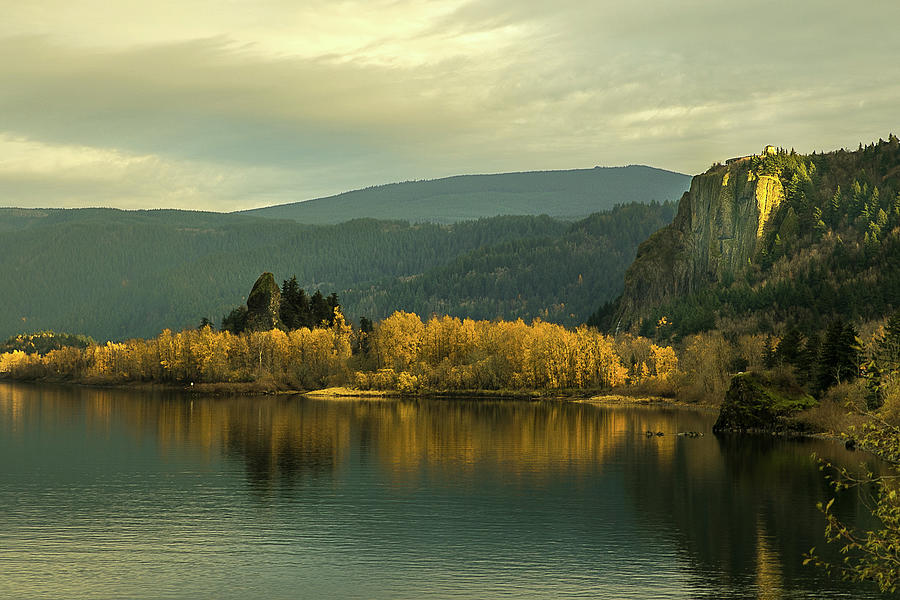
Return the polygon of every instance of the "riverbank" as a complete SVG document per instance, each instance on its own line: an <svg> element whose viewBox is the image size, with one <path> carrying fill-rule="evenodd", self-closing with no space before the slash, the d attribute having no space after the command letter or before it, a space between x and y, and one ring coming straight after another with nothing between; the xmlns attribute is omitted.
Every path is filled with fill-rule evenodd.
<svg viewBox="0 0 900 600"><path fill-rule="evenodd" d="M112 381L99 378L86 379L75 381L69 379L49 377L19 379L7 377L0 377L0 383L5 383L41 386L45 385L67 387L105 389L144 392L185 392L207 396L239 395L248 396L274 395L279 394L294 395L307 393L303 390L288 389L256 382L202 383L194 384L147 382L130 382Z"/></svg>
<svg viewBox="0 0 900 600"><path fill-rule="evenodd" d="M719 408L718 404L712 403L701 403L684 401L669 397L656 396L631 395L610 393L597 395L588 398L572 400L576 402L604 406L637 406L660 407L675 407L686 408L708 412L718 412Z"/></svg>
<svg viewBox="0 0 900 600"><path fill-rule="evenodd" d="M716 410L716 405L681 401L671 397L625 393L621 390L612 391L576 389L542 389L516 390L508 389L490 390L480 389L458 390L419 390L414 393L405 393L398 390L366 390L343 386L336 386L311 390L286 387L270 381L202 383L123 382L96 378L74 381L65 378L51 377L20 379L0 376L0 382L34 385L47 385L126 390L142 392L183 392L207 396L246 396L299 395L319 399L396 399L401 398L515 400L531 401L540 400L553 400L601 405L680 406L708 410Z"/></svg>

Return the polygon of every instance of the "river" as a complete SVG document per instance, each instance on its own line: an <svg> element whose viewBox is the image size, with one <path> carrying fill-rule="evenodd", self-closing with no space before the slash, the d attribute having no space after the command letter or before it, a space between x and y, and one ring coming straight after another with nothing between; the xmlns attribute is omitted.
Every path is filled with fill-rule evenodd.
<svg viewBox="0 0 900 600"><path fill-rule="evenodd" d="M822 545L823 520L815 505L831 493L811 456L813 452L853 465L866 457L826 441L712 436L713 413L671 408L606 406L548 401L442 400L328 400L299 397L218 397L0 383L0 598L357 598L361 599L496 598L875 598L874 588L834 582L814 567L801 565L803 552ZM854 492L836 502L838 515L865 524L866 511ZM685 431L704 432L703 438L676 436Z"/></svg>

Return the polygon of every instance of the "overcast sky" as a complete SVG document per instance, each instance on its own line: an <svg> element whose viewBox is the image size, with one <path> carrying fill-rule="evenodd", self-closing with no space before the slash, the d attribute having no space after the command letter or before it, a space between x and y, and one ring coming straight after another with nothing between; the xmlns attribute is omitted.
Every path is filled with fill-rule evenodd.
<svg viewBox="0 0 900 600"><path fill-rule="evenodd" d="M302 200L375 184L459 174L643 164L694 174L718 160L757 151L769 142L807 152L870 142L900 130L900 1L790 0L741 2L686 0L365 0L0 0L0 206L113 206L125 208L175 207L225 211Z"/></svg>

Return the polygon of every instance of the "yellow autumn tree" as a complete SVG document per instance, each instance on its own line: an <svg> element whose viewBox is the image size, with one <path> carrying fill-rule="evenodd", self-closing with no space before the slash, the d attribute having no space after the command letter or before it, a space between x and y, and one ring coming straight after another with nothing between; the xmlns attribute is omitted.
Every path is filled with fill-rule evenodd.
<svg viewBox="0 0 900 600"><path fill-rule="evenodd" d="M385 319L375 327L374 336L374 346L380 367L393 369L398 372L407 370L419 360L419 354L423 339L424 325L418 315L402 311L398 311Z"/></svg>
<svg viewBox="0 0 900 600"><path fill-rule="evenodd" d="M720 332L707 332L694 335L687 339L681 363L683 376L680 393L694 400L721 401L730 382L729 366L732 361L733 349Z"/></svg>
<svg viewBox="0 0 900 600"><path fill-rule="evenodd" d="M662 347L653 344L650 348L650 359L652 366L652 375L663 380L668 380L675 375L678 364L678 360L674 349L668 346Z"/></svg>

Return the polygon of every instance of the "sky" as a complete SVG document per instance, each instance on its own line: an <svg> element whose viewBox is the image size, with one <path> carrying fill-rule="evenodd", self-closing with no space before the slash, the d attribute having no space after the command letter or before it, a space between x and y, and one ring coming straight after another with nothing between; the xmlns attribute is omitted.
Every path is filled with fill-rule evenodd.
<svg viewBox="0 0 900 600"><path fill-rule="evenodd" d="M691 174L702 172L713 162L758 151L767 143L808 152L858 146L900 131L900 3L895 0L838 1L562 0L116 0L0 0L0 206L41 207L111 206L122 208L177 208L228 211L298 201L382 183L466 174L644 164Z"/></svg>

